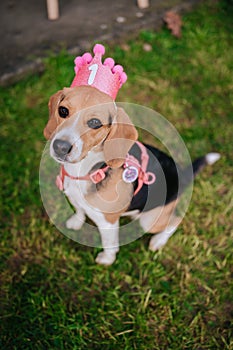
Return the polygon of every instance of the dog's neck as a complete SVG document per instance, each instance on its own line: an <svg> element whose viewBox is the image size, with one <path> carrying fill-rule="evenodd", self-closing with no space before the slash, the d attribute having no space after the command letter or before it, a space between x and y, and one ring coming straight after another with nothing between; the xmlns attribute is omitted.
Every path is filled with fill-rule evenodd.
<svg viewBox="0 0 233 350"><path fill-rule="evenodd" d="M64 166L65 170L72 176L77 176L79 177L87 175L95 165L101 162L104 163L105 161L103 151L98 147L99 148L95 148L88 152L86 156L80 161L74 164L72 163L65 163Z"/></svg>

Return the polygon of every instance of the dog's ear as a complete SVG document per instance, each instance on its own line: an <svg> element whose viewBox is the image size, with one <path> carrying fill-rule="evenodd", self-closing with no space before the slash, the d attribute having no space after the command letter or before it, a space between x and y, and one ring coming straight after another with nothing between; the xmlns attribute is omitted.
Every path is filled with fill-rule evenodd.
<svg viewBox="0 0 233 350"><path fill-rule="evenodd" d="M113 123L109 134L104 143L104 155L106 164L113 168L117 168L123 165L126 156L128 152L138 137L138 134L136 129L132 123L126 112L121 108L116 109L118 110L116 118Z"/></svg>
<svg viewBox="0 0 233 350"><path fill-rule="evenodd" d="M57 116L56 113L58 105L61 99L63 94L63 90L60 90L50 97L48 105L49 109L49 119L47 124L45 128L44 129L44 135L46 139L50 139L51 136L54 132L59 124L59 121Z"/></svg>

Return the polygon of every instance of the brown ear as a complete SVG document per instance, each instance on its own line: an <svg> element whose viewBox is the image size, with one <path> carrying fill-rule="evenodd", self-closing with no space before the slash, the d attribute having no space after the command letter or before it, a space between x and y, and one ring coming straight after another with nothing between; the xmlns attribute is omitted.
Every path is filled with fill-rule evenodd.
<svg viewBox="0 0 233 350"><path fill-rule="evenodd" d="M56 113L57 107L61 99L63 92L63 90L59 90L58 92L51 96L48 104L49 110L49 119L47 124L45 128L44 129L44 135L46 139L49 139L56 129L59 124L59 121L56 115Z"/></svg>
<svg viewBox="0 0 233 350"><path fill-rule="evenodd" d="M104 143L104 150L103 148L104 153L105 161L109 166L113 168L117 168L123 165L126 156L128 152L138 137L137 131L126 113L122 108L118 108L118 112L115 120L112 125L110 132Z"/></svg>

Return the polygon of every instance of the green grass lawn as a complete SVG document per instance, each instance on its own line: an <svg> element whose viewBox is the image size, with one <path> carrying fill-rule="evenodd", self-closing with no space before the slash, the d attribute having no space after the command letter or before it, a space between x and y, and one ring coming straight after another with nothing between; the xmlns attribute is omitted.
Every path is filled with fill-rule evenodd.
<svg viewBox="0 0 233 350"><path fill-rule="evenodd" d="M213 151L221 152L222 158L214 166L206 168L195 181L192 199L188 212L179 228L163 250L153 253L148 251L149 234L121 249L116 262L109 268L96 265L94 260L99 249L83 246L68 239L51 225L41 203L38 178L40 158L45 144L42 132L47 120L47 104L50 96L64 86L69 86L73 77L73 58L63 52L59 56L47 58L45 72L39 76L32 76L13 86L0 90L1 112L1 156L0 160L1 178L1 245L0 306L1 310L0 335L0 349L109 349L114 350L149 349L233 349L232 326L233 309L232 262L232 184L233 166L232 151L233 129L233 20L232 1L203 1L204 4L183 18L182 39L175 39L166 28L158 32L145 31L125 45L108 47L106 52L125 67L129 79L118 95L118 101L133 102L153 108L174 124L184 140L192 158ZM143 51L144 43L151 44L152 52Z"/></svg>

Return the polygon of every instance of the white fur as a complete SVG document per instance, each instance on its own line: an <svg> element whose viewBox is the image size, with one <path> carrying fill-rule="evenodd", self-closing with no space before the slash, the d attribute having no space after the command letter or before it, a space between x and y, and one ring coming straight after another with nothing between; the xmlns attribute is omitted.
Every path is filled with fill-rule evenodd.
<svg viewBox="0 0 233 350"><path fill-rule="evenodd" d="M117 252L119 251L119 225L118 220L115 224L107 223L102 216L101 220L97 220L98 224L97 224L100 232L102 244L102 246L104 249L103 251L99 253L96 259L96 262L100 264L106 265L110 265L115 261Z"/></svg>
<svg viewBox="0 0 233 350"><path fill-rule="evenodd" d="M76 213L69 218L66 223L66 227L69 229L78 230L82 227L85 221L85 211L84 213L83 209L79 208L77 209L76 207Z"/></svg>
<svg viewBox="0 0 233 350"><path fill-rule="evenodd" d="M66 176L64 182L64 191L78 212L78 210L82 209L85 214L86 210L89 206L84 197L87 192L87 188L88 182L84 180L78 181L70 178ZM85 176L92 168L96 163L104 160L104 157L102 153L89 152L85 158L81 161L77 163L73 164L69 163L65 163L64 166L67 173L74 177L81 176ZM80 217L82 220L82 215Z"/></svg>
<svg viewBox="0 0 233 350"><path fill-rule="evenodd" d="M133 220L134 218L134 220L138 218L140 216L140 212L137 208L136 210L134 210L122 213L121 216L122 217L127 217L127 216L131 218Z"/></svg>
<svg viewBox="0 0 233 350"><path fill-rule="evenodd" d="M81 138L79 133L78 132L74 132L76 125L78 121L78 118L76 118L72 127L68 127L64 129L62 129L56 133L56 136L52 141L50 145L50 153L53 158L57 161L58 161L55 153L53 147L54 141L57 139L65 140L69 140L70 144L73 145L72 151L71 151L69 155L67 155L67 161L70 162L76 162L79 158L82 152L83 144L82 138Z"/></svg>
<svg viewBox="0 0 233 350"><path fill-rule="evenodd" d="M116 260L116 254L119 250L118 234L119 228L119 223L117 222L113 224L107 222L102 212L101 212L96 208L92 207L85 199L85 195L87 191L88 182L84 180L80 181L74 180L68 177L65 177L64 186L64 191L71 203L76 209L76 213L67 220L66 224L67 228L77 230L81 228L85 220L85 215L87 215L97 226L101 236L103 251L99 253L96 259L97 264L110 265ZM102 152L89 152L87 156L79 163L73 164L65 163L65 169L71 176L85 176L96 163L104 160Z"/></svg>
<svg viewBox="0 0 233 350"><path fill-rule="evenodd" d="M221 155L219 153L211 152L213 153L209 153L205 156L207 164L210 165L214 164L214 163L220 159Z"/></svg>
<svg viewBox="0 0 233 350"><path fill-rule="evenodd" d="M178 226L171 226L169 227L168 227L163 231L159 233L154 235L151 239L149 245L149 249L152 251L156 251L160 249L166 244L168 240L173 234L176 231L177 227Z"/></svg>

